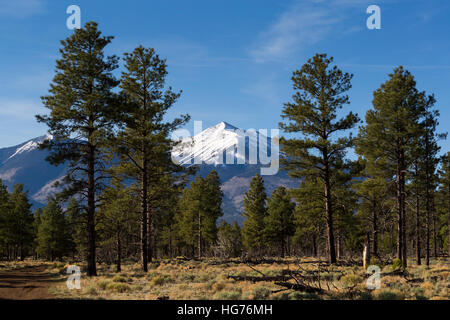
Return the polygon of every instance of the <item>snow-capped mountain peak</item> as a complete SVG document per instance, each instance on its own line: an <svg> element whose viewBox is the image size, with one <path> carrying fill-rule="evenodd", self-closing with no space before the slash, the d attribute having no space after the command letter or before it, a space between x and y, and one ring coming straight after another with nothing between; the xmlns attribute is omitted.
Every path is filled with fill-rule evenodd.
<svg viewBox="0 0 450 320"><path fill-rule="evenodd" d="M205 164L213 165L234 164L256 164L259 149L258 146L259 139L268 139L255 130L249 130L245 131L234 126L226 122L222 121L216 125L208 128L197 134L192 137L183 138L180 143L176 146L172 152L172 158L178 163L182 165Z"/></svg>
<svg viewBox="0 0 450 320"><path fill-rule="evenodd" d="M4 162L4 163L7 161L20 154L32 151L38 148L40 144L46 140L50 140L53 139L53 136L49 134L45 134L47 135L44 135L28 141L18 147L13 154L8 157Z"/></svg>

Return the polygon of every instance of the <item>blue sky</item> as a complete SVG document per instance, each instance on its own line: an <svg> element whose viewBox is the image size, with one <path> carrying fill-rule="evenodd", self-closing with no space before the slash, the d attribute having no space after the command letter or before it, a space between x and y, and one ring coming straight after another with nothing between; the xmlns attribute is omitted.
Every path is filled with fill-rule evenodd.
<svg viewBox="0 0 450 320"><path fill-rule="evenodd" d="M317 52L324 52L334 57L337 65L343 70L354 74L353 87L349 93L351 104L345 109L357 112L362 119L371 105L372 93L384 81L395 66L403 65L415 75L419 89L435 95L441 115L440 132L450 131L450 38L450 2L445 0L388 0L384 1L340 0L265 1L261 0L155 1L124 1L0 0L0 127L0 147L11 146L46 133L45 125L35 123L34 114L46 112L39 100L47 91L52 78L61 40L70 35L72 31L66 28L66 8L72 4L80 5L82 24L91 20L97 21L103 33L115 37L107 53L121 55L139 45L154 47L161 56L167 59L169 74L167 81L174 89L183 89L183 94L170 113L169 117L188 112L194 120L202 120L205 128L224 120L242 129L277 128L283 103L289 101L292 94L290 75ZM369 30L366 26L366 9L371 3L381 7L381 30ZM450 142L443 141L443 151L450 151ZM186 128L193 130L193 120Z"/></svg>

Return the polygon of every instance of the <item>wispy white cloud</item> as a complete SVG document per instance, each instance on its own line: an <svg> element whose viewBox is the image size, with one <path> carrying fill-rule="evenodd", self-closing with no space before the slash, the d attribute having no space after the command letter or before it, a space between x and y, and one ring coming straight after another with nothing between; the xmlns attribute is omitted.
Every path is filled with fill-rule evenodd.
<svg viewBox="0 0 450 320"><path fill-rule="evenodd" d="M23 18L43 12L43 0L0 0L0 16Z"/></svg>
<svg viewBox="0 0 450 320"><path fill-rule="evenodd" d="M296 1L284 12L279 16L273 24L259 34L257 39L249 49L249 54L256 62L277 61L281 61L304 49L305 49L323 40L337 32L343 33L349 33L362 29L353 23L348 24L342 23L348 18L349 14L348 9L360 8L364 15L366 6L371 1L365 0L306 0L302 1Z"/></svg>

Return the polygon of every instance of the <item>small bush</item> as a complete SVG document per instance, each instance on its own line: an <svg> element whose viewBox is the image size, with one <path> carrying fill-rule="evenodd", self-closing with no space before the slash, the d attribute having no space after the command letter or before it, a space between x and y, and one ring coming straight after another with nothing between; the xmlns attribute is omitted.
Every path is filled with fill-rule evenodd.
<svg viewBox="0 0 450 320"><path fill-rule="evenodd" d="M240 292L237 290L230 290L232 291L227 291L221 292L216 295L216 298L220 300L237 300L241 298L241 292Z"/></svg>
<svg viewBox="0 0 450 320"><path fill-rule="evenodd" d="M251 298L254 300L262 300L266 299L270 296L271 292L271 290L266 287L262 286L258 286L252 290Z"/></svg>
<svg viewBox="0 0 450 320"><path fill-rule="evenodd" d="M105 280L101 280L97 282L97 287L102 290L106 290L110 282L110 281Z"/></svg>
<svg viewBox="0 0 450 320"><path fill-rule="evenodd" d="M113 291L121 293L128 291L129 287L127 284L119 282L113 282L108 284L107 288Z"/></svg>
<svg viewBox="0 0 450 320"><path fill-rule="evenodd" d="M119 275L115 275L112 280L114 281L112 282L126 283L127 281L128 280L124 277Z"/></svg>
<svg viewBox="0 0 450 320"><path fill-rule="evenodd" d="M160 274L152 278L151 283L154 286L161 286L167 283L169 283L173 282L173 281L170 275L164 274Z"/></svg>
<svg viewBox="0 0 450 320"><path fill-rule="evenodd" d="M298 292L297 291L290 294L289 297L292 300L321 300L320 296L319 296L316 294L312 293Z"/></svg>
<svg viewBox="0 0 450 320"><path fill-rule="evenodd" d="M385 289L386 290L379 291L377 295L377 299L380 300L403 300L404 298L403 294L399 292Z"/></svg>
<svg viewBox="0 0 450 320"><path fill-rule="evenodd" d="M355 286L362 282L362 277L355 274L348 274L341 277L341 281L344 287L346 288L350 288Z"/></svg>
<svg viewBox="0 0 450 320"><path fill-rule="evenodd" d="M215 292L221 291L225 288L226 284L227 283L223 281L219 281L212 284L211 289Z"/></svg>
<svg viewBox="0 0 450 320"><path fill-rule="evenodd" d="M86 289L86 293L90 294L91 295L96 295L98 294L96 288L93 286L87 286Z"/></svg>
<svg viewBox="0 0 450 320"><path fill-rule="evenodd" d="M392 270L394 271L402 269L404 269L404 265L401 259L397 258L393 261Z"/></svg>

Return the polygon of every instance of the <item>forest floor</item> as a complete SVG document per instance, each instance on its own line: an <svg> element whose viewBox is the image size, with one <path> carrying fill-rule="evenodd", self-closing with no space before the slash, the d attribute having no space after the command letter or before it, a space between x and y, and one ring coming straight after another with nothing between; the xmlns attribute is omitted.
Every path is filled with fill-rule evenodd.
<svg viewBox="0 0 450 320"><path fill-rule="evenodd" d="M55 299L55 296L48 291L52 286L56 285L59 280L54 277L47 272L49 265L44 263L33 263L24 262L20 263L12 263L0 266L0 299L22 300L43 299Z"/></svg>
<svg viewBox="0 0 450 320"><path fill-rule="evenodd" d="M445 259L433 260L430 267L415 265L411 260L406 272L397 270L393 271L392 265L380 265L380 287L372 290L366 287L369 275L360 265L347 263L335 266L329 266L312 258L297 259L293 258L267 260L245 263L236 259L226 260L207 259L199 260L178 259L155 261L149 264L149 272L143 273L138 263L123 264L122 272L116 273L114 265L98 264L98 277L88 278L82 270L81 277L81 289L68 289L66 282L68 276L66 270L68 263L57 262L53 263L28 261L17 263L0 263L0 298L19 299L167 299L175 300L184 299L192 300L223 299L243 300L256 299L308 300L313 299L376 299L380 300L427 299L450 300L450 262ZM84 264L78 264L83 271Z"/></svg>

